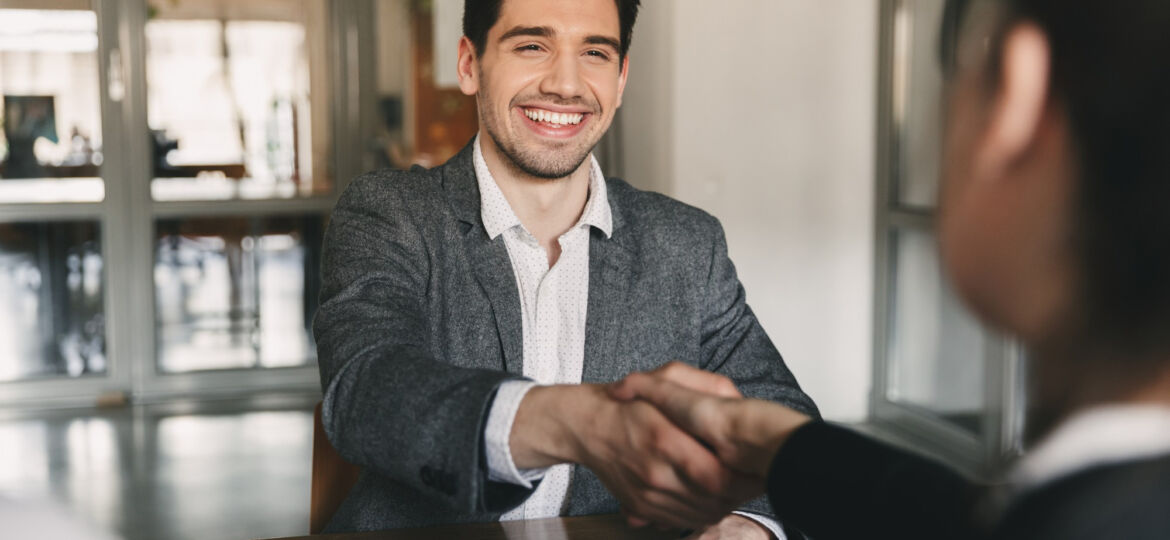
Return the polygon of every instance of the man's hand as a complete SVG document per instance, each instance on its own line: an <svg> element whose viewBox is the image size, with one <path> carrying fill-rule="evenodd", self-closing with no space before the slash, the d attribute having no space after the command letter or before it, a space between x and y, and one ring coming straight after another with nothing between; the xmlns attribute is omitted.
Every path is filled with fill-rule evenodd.
<svg viewBox="0 0 1170 540"><path fill-rule="evenodd" d="M652 372L633 374L609 387L610 395L616 399L627 400L639 399L653 405L674 423L714 449L717 456L730 467L762 480L766 477L773 457L791 433L810 420L808 416L778 404L766 401L737 399L729 396L725 389L730 381L718 375L678 363L672 363Z"/></svg>
<svg viewBox="0 0 1170 540"><path fill-rule="evenodd" d="M687 537L686 540L770 540L775 538L771 532L757 522L737 514L729 514L716 524L695 532Z"/></svg>
<svg viewBox="0 0 1170 540"><path fill-rule="evenodd" d="M644 401L618 401L611 398L603 385L583 385L536 387L525 396L517 413L510 439L513 459L519 469L538 468L566 462L580 463L591 469L622 505L632 525L637 526L652 522L661 526L695 529L719 521L733 508L763 491L762 480L731 471L709 450L669 421L658 409Z"/></svg>

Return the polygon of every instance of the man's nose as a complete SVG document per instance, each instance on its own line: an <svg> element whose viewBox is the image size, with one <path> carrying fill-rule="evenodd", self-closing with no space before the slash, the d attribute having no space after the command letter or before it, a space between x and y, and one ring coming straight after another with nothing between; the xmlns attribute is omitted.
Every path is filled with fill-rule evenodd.
<svg viewBox="0 0 1170 540"><path fill-rule="evenodd" d="M563 53L557 55L554 59L549 71L541 82L541 93L558 96L565 99L577 98L582 96L584 92L584 84L581 78L581 72L576 55Z"/></svg>

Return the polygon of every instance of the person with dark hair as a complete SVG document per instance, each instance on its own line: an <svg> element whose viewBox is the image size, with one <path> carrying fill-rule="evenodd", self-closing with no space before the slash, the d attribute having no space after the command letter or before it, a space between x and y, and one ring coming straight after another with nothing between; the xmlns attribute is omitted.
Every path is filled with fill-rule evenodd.
<svg viewBox="0 0 1170 540"><path fill-rule="evenodd" d="M633 524L650 522L696 530L694 538L785 538L762 497L737 506L756 481L731 470L647 403L614 401L603 384L675 360L731 378L744 394L785 404L813 417L818 414L747 305L718 220L700 210L603 175L591 153L619 108L629 68L628 54L638 0L466 0L458 66L461 91L477 98L480 132L462 152L435 170L377 171L355 179L339 200L327 230L323 259L321 305L314 324L324 395L322 417L326 434L344 458L363 467L363 474L330 522L328 532L625 512Z"/></svg>
<svg viewBox="0 0 1170 540"><path fill-rule="evenodd" d="M951 72L939 230L942 260L960 294L985 323L1017 337L1031 349L1029 448L1000 490L980 488L945 467L773 403L708 395L703 389L725 382L718 375L675 366L632 376L609 389L614 397L647 401L710 446L728 466L764 480L778 517L818 540L866 538L1044 540L1111 539L1150 540L1170 538L1170 325L1170 60L1156 52L1170 50L1170 4L1164 0L1005 0L1001 2L972 1Z"/></svg>

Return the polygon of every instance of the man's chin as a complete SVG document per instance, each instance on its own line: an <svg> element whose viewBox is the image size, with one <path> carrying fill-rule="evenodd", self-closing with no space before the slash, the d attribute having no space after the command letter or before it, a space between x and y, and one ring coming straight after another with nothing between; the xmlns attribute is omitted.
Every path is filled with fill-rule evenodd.
<svg viewBox="0 0 1170 540"><path fill-rule="evenodd" d="M580 163L574 167L559 167L539 165L535 165L527 163L517 163L518 168L527 175L537 178L548 180L557 180L565 178L569 176L579 168Z"/></svg>
<svg viewBox="0 0 1170 540"><path fill-rule="evenodd" d="M589 156L590 151L566 153L558 155L547 151L531 151L515 156L508 156L516 167L527 175L538 178L553 180L564 178L570 175L579 169Z"/></svg>

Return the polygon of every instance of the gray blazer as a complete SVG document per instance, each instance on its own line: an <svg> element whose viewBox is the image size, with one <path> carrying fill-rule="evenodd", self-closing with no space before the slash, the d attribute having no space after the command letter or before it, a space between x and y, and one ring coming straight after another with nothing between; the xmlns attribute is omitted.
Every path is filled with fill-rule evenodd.
<svg viewBox="0 0 1170 540"><path fill-rule="evenodd" d="M502 236L490 241L482 225L478 187L469 146L444 165L430 170L376 171L357 178L342 195L332 215L324 243L321 302L314 324L324 396L323 422L329 438L344 458L365 468L362 476L329 525L328 531L357 531L494 520L526 499L532 490L488 480L482 432L496 389L503 381L523 378L521 308L516 282ZM729 376L745 395L778 401L815 416L817 407L800 388L746 303L717 220L704 212L655 193L639 191L619 179L607 179L614 228L609 240L595 228L590 240L589 279L583 383L604 383L675 360ZM617 501L587 468L575 467L566 508L569 516L619 512ZM757 499L745 508L771 516L767 503Z"/></svg>

